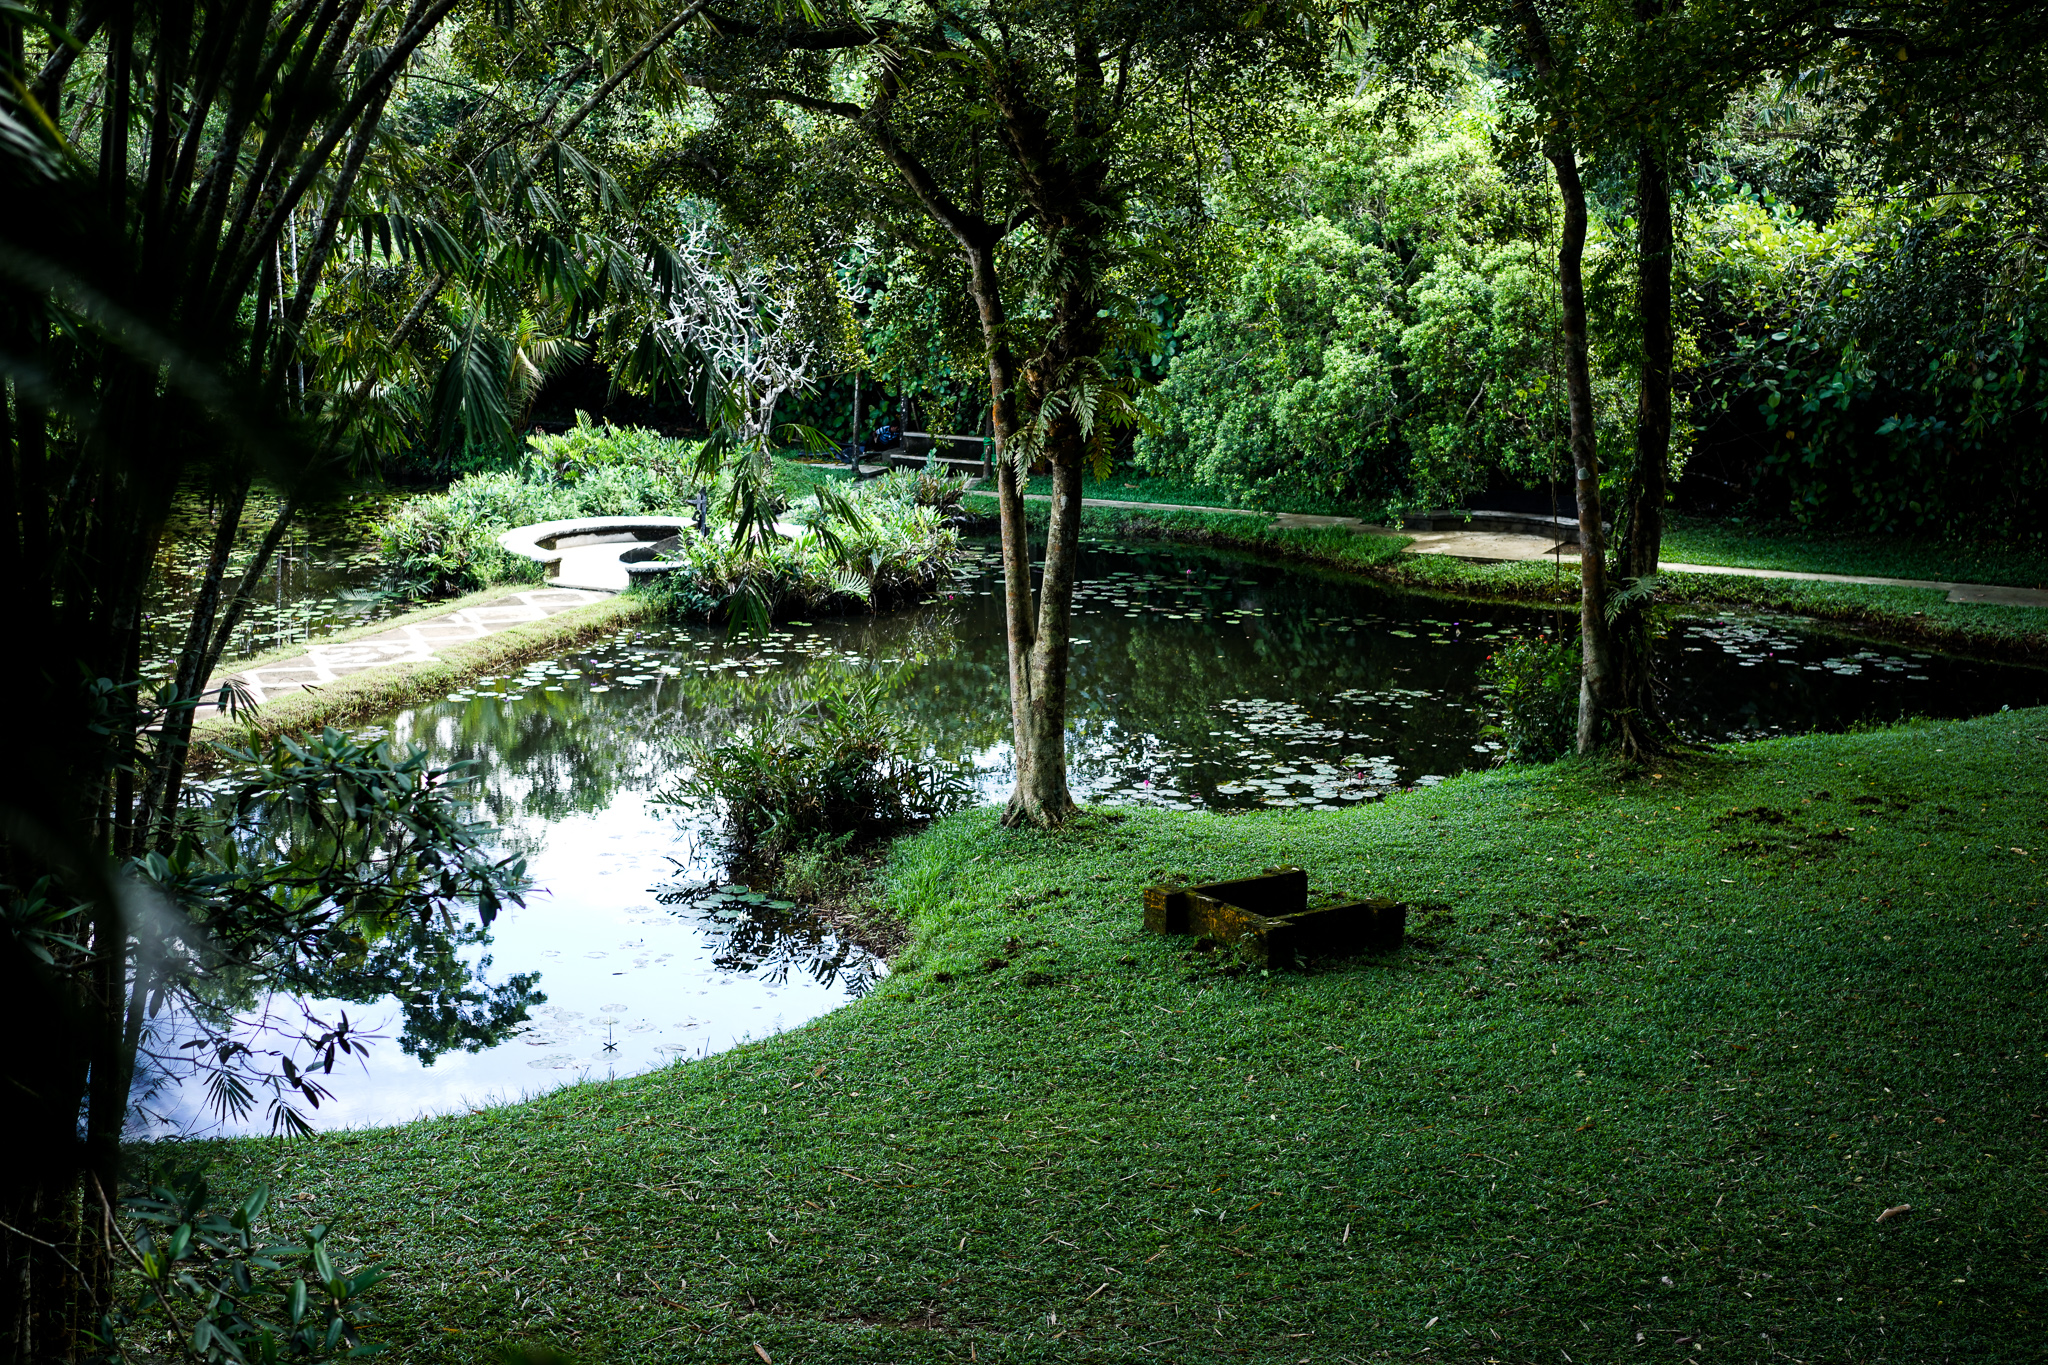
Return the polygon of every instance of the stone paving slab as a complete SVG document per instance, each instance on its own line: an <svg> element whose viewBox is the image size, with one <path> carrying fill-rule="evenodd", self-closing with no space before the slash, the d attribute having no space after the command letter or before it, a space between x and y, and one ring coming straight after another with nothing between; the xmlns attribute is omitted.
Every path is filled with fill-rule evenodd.
<svg viewBox="0 0 2048 1365"><path fill-rule="evenodd" d="M213 679L206 691L216 697L225 681L238 681L258 706L282 694L313 688L375 667L430 660L441 646L489 636L515 626L608 599L612 593L584 589L549 587L509 593L502 599L345 642L309 644L304 654ZM196 713L201 718L214 714L217 708L207 704Z"/></svg>
<svg viewBox="0 0 2048 1365"><path fill-rule="evenodd" d="M1442 531L1438 532L1383 532L1404 535L1411 540L1408 553L1442 555L1475 562L1518 562L1548 558L1577 560L1580 548L1574 543L1559 543L1554 537L1507 532Z"/></svg>

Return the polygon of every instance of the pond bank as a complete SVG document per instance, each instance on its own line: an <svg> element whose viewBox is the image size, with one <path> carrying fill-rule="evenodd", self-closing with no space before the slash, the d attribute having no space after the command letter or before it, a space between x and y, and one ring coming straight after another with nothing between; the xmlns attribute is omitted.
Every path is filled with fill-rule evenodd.
<svg viewBox="0 0 2048 1365"><path fill-rule="evenodd" d="M1232 513L1154 511L1090 506L1083 510L1086 534L1229 546L1360 573L1400 587L1470 600L1523 603L1577 610L1578 586L1575 562L1472 563L1440 555L1407 555L1405 537L1357 534L1347 526L1285 526ZM1658 601L1668 606L1745 609L1804 616L1910 645L2025 664L2048 662L2048 609L1995 602L1951 602L1946 585L1924 588L1702 572L1666 572ZM1044 504L1029 504L1034 528L1044 525Z"/></svg>
<svg viewBox="0 0 2048 1365"><path fill-rule="evenodd" d="M566 649L649 615L655 606L642 597L531 587L513 591L485 590L450 604L439 604L379 624L375 633L339 642L314 641L306 653L271 659L254 671L259 687L269 682L254 712L235 718L207 710L195 728L194 769L203 771L217 761L207 744L245 745L379 715L444 693L477 677ZM208 689L216 697L224 679L214 679Z"/></svg>
<svg viewBox="0 0 2048 1365"><path fill-rule="evenodd" d="M1877 1339L1899 1358L2029 1359L2009 1323L2032 1302L2043 1256L2033 1220L2048 1161L2038 1137L2044 1086L2032 1018L2044 961L2040 833L2048 713L2035 708L1976 720L1745 744L1630 782L1587 764L1477 772L1379 806L1326 812L1090 813L1058 835L1002 831L992 810L956 816L896 846L883 886L916 935L896 974L868 999L785 1035L704 1062L397 1129L210 1145L217 1187L274 1180L282 1206L346 1227L352 1255L390 1263L379 1334L402 1360L465 1360L509 1340L548 1340L590 1360L831 1360L1146 1359L1328 1360L1382 1354L1620 1357L1643 1332L1725 1353L1761 1339L1790 1357L1840 1358ZM1139 927L1140 888L1164 875L1211 878L1275 863L1303 864L1317 887L1396 895L1417 907L1406 951L1299 974L1245 975Z"/></svg>

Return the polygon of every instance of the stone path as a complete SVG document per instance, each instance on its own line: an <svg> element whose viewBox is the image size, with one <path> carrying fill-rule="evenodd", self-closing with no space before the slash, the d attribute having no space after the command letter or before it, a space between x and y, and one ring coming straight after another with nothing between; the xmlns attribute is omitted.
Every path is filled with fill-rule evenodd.
<svg viewBox="0 0 2048 1365"><path fill-rule="evenodd" d="M2048 589L1979 584L1944 580L1927 580L1690 564L1665 561L1660 564L1660 571L1665 571L1913 588L1946 592L1949 602L2022 606L2048 608Z"/></svg>
<svg viewBox="0 0 2048 1365"><path fill-rule="evenodd" d="M1135 510L1181 511L1271 517L1273 525L1284 528L1344 526L1362 534L1405 535L1411 540L1409 553L1445 555L1477 562L1519 562L1546 558L1577 560L1577 545L1559 542L1550 536L1488 531L1399 531L1358 518L1296 513L1269 514L1245 509L1161 504L1086 498L1083 505ZM2022 606L2048 609L2048 589L1929 580L1706 565L1666 561L1659 566L1662 571L1913 588L1944 592L1949 602ZM1028 501L1050 501L1049 495L1026 494ZM993 490L969 489L969 493L994 497Z"/></svg>
<svg viewBox="0 0 2048 1365"><path fill-rule="evenodd" d="M311 643L303 654L213 679L207 692L215 697L226 680L238 681L257 705L287 693L314 688L366 670L392 664L426 661L445 645L482 638L515 626L608 599L612 594L601 591L553 587L512 592L498 600L395 627L379 633L339 643ZM215 713L210 704L198 710L201 718Z"/></svg>

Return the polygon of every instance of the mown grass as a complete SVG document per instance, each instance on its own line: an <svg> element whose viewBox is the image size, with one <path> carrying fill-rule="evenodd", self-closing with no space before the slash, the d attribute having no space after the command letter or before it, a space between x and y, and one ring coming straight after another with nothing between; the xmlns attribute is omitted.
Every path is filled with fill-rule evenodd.
<svg viewBox="0 0 2048 1365"><path fill-rule="evenodd" d="M1673 516L1663 541L1663 557L1671 561L1743 567L2048 588L2048 551L2040 544L2016 545L2009 542L1838 534L1832 535L1790 526L1723 523L1695 517Z"/></svg>
<svg viewBox="0 0 2048 1365"><path fill-rule="evenodd" d="M1601 767L1504 768L1341 813L1091 813L1060 834L1003 831L986 809L951 818L896 846L883 885L915 939L878 994L801 1029L708 1061L393 1130L213 1146L217 1179L274 1181L288 1210L343 1222L346 1246L390 1259L383 1334L403 1360L476 1361L507 1340L552 1341L583 1361L1175 1361L2038 1360L2048 1052L2041 1011L2048 713L2037 710L1867 734L1783 739L1701 757L1629 780ZM1238 875L1276 862L1305 865L1320 888L1400 895L1417 907L1404 951L1293 974L1250 974L1139 929L1139 890L1152 879Z"/></svg>

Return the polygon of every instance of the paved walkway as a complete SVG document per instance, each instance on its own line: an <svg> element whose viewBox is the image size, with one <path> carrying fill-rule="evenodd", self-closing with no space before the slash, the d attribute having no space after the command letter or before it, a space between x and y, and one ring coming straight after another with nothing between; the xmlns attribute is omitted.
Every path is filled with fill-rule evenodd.
<svg viewBox="0 0 2048 1365"><path fill-rule="evenodd" d="M515 626L608 599L612 593L570 588L544 588L512 592L498 600L395 627L379 633L339 643L311 643L303 654L211 680L206 691L215 697L228 679L238 681L257 705L289 692L311 689L366 670L392 664L426 661L445 645L482 638ZM211 705L199 709L201 719L215 712Z"/></svg>
<svg viewBox="0 0 2048 1365"><path fill-rule="evenodd" d="M1085 498L1084 505L1133 510L1178 511L1272 517L1272 524L1282 528L1344 526L1360 534L1405 535L1411 540L1408 553L1445 555L1477 562L1514 562L1541 559L1577 559L1577 546L1543 535L1480 531L1398 531L1357 518L1295 513L1270 514L1244 509L1164 504ZM1913 588L1944 592L1950 602L2022 606L2048 609L2048 589L1929 580L1721 566L1666 561L1660 564L1661 571ZM1050 495L1026 494L1028 500L1046 502ZM969 489L970 494L994 496L993 490Z"/></svg>
<svg viewBox="0 0 2048 1365"><path fill-rule="evenodd" d="M2048 589L1979 584L1944 580L1929 580L1703 565L1665 561L1660 564L1660 571L1665 571L1913 588L1946 592L1949 602L2007 605L2048 608Z"/></svg>

